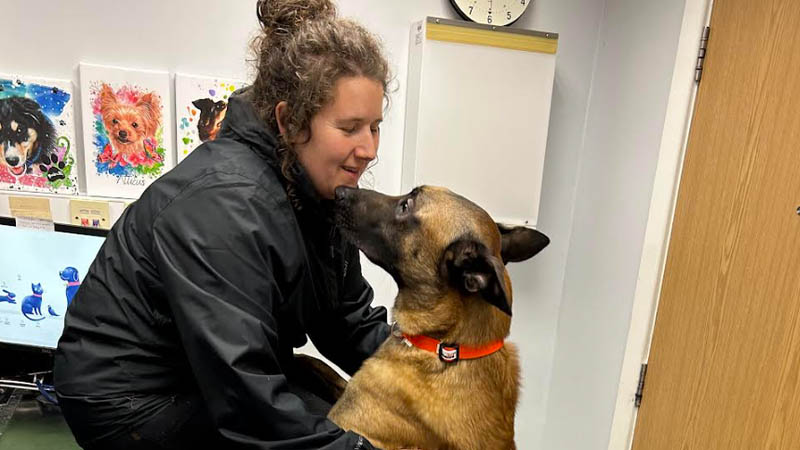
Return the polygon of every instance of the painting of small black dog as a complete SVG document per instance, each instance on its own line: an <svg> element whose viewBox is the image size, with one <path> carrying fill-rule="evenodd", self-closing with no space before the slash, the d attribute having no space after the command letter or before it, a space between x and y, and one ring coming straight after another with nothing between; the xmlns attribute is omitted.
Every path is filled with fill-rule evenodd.
<svg viewBox="0 0 800 450"><path fill-rule="evenodd" d="M199 138L203 142L215 139L217 134L220 129L227 110L227 103L221 100L215 101L209 98L203 98L192 101L192 103L200 112L197 126Z"/></svg>

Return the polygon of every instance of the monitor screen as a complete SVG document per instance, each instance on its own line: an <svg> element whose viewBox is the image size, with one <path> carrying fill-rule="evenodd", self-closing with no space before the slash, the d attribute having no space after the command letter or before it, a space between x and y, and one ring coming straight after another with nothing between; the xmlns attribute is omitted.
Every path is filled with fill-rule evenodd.
<svg viewBox="0 0 800 450"><path fill-rule="evenodd" d="M36 231L0 223L0 323L0 342L5 343L54 349L62 332L65 312L93 260L104 241L105 237L96 235L99 230L82 231L79 227L57 226L55 232Z"/></svg>

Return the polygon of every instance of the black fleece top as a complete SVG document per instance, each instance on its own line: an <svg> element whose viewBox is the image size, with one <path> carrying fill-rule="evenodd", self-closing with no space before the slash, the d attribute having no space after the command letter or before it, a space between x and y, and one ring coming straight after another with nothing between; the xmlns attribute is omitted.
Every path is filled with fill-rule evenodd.
<svg viewBox="0 0 800 450"><path fill-rule="evenodd" d="M68 310L55 358L55 383L58 394L67 398L93 400L139 394L197 391L202 395L217 427L233 449L302 448L346 449L371 447L352 432L345 433L327 419L310 414L298 397L288 391L285 373L295 348L304 345L309 337L321 353L352 375L389 335L386 308L370 306L374 293L361 274L358 250L340 236L331 219L331 205L318 197L303 170L294 172L300 209L290 203L276 157L276 139L255 113L246 90L232 96L219 139L202 144L180 164L151 185L136 202L129 206L109 233Z"/></svg>

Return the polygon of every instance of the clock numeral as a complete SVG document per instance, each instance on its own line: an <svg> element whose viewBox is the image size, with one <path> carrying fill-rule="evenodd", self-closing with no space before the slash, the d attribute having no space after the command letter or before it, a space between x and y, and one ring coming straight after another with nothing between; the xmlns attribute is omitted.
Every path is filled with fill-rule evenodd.
<svg viewBox="0 0 800 450"><path fill-rule="evenodd" d="M471 15L473 11L473 6L469 6L469 14ZM524 3L524 0L523 1Z"/></svg>
<svg viewBox="0 0 800 450"><path fill-rule="evenodd" d="M524 5L526 4L526 0L521 0L521 5L525 6Z"/></svg>
<svg viewBox="0 0 800 450"><path fill-rule="evenodd" d="M492 17L490 14L487 19L487 23L490 24L492 23Z"/></svg>
<svg viewBox="0 0 800 450"><path fill-rule="evenodd" d="M507 19L511 20L510 19L512 18L511 13L509 10L507 13Z"/></svg>

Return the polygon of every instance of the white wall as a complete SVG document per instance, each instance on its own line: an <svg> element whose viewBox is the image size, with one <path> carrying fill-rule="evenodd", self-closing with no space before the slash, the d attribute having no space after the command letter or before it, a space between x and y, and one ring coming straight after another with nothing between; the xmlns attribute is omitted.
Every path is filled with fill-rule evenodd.
<svg viewBox="0 0 800 450"><path fill-rule="evenodd" d="M583 147L579 161L574 214L561 302L542 449L579 450L607 448L641 253L683 11L684 0L607 0L598 45Z"/></svg>
<svg viewBox="0 0 800 450"><path fill-rule="evenodd" d="M510 267L515 299L511 338L519 345L523 366L523 389L517 417L518 449L584 449L605 448L630 307L652 179L674 49L680 24L681 0L537 0L514 27L558 32L560 37L538 228L552 237L551 246L531 261ZM78 61L248 79L246 44L257 29L253 0L218 2L207 0L140 0L136 2L24 0L3 0L0 10L6 19L2 33L8 50L0 53L0 72L71 79L77 82ZM376 189L396 194L400 184L409 24L428 15L457 19L447 0L338 0L343 15L353 16L383 38L398 82L384 126L378 164L373 170ZM372 265L364 271L378 293L378 303L390 305L396 289L392 281ZM487 152L487 163L503 154Z"/></svg>

